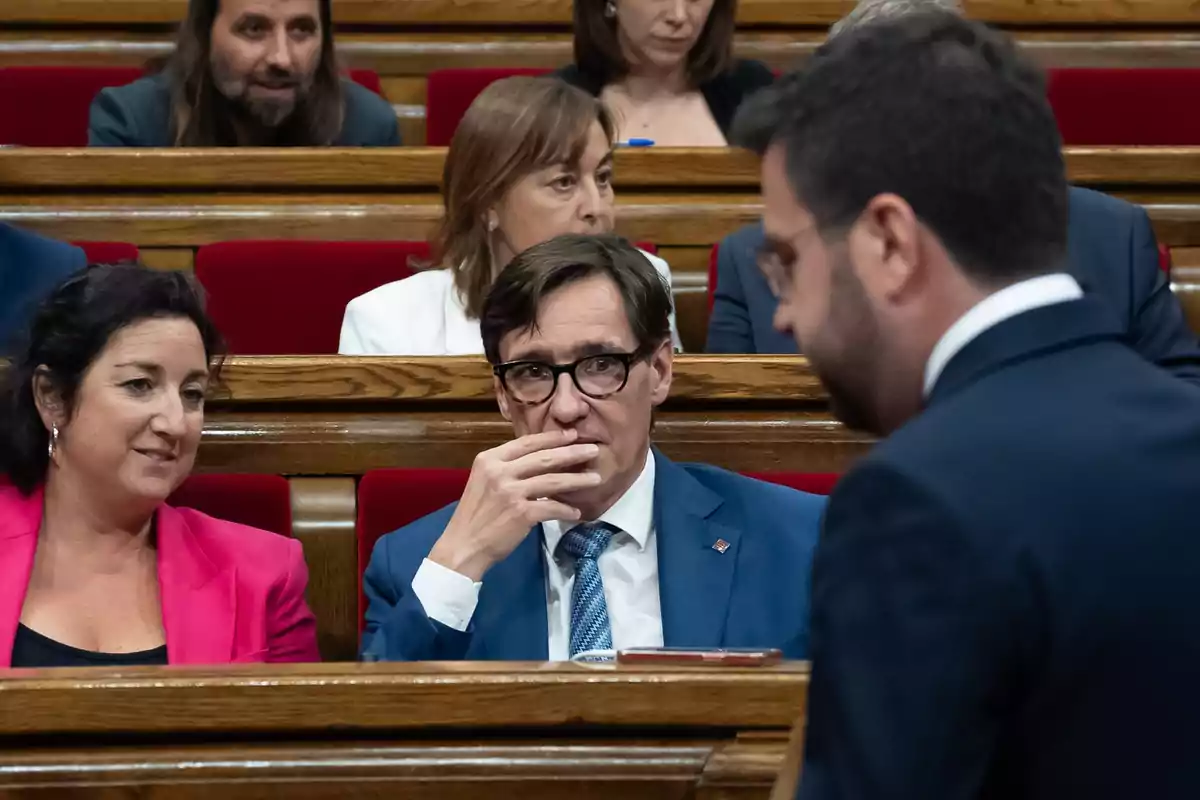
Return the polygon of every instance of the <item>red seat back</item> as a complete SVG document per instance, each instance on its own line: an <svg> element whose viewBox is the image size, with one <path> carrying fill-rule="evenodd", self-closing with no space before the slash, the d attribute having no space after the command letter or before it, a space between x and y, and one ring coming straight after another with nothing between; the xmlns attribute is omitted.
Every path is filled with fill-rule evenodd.
<svg viewBox="0 0 1200 800"><path fill-rule="evenodd" d="M191 508L217 518L258 528L287 536L292 536L290 488L287 479L276 475L242 474L201 474L190 476L167 501L171 506Z"/></svg>
<svg viewBox="0 0 1200 800"><path fill-rule="evenodd" d="M134 244L117 242L99 242L77 241L72 243L83 250L89 264L115 264L123 262L138 262L140 255L138 247Z"/></svg>
<svg viewBox="0 0 1200 800"><path fill-rule="evenodd" d="M754 473L744 473L749 477L764 481L783 485L806 493L825 495L831 494L838 480L842 476L836 474L818 473L764 472L756 472Z"/></svg>
<svg viewBox="0 0 1200 800"><path fill-rule="evenodd" d="M377 72L373 70L361 69L352 69L347 72L351 80L368 89L378 95L383 96L383 90L381 80Z"/></svg>
<svg viewBox="0 0 1200 800"><path fill-rule="evenodd" d="M366 599L362 592L362 578L377 540L386 534L411 523L459 499L469 477L469 470L432 468L428 469L387 469L371 471L364 475L358 486L358 517L356 522L359 586L359 608L360 630L365 621Z"/></svg>
<svg viewBox="0 0 1200 800"><path fill-rule="evenodd" d="M290 240L284 241L234 241L202 246L196 254L195 273L208 295L208 311L226 338L231 353L245 355L286 354L336 354L345 307L350 300L381 285L410 276L414 271L413 264L430 258L429 246L422 242L338 242Z"/></svg>
<svg viewBox="0 0 1200 800"><path fill-rule="evenodd" d="M428 146L444 147L449 145L459 122L477 96L489 85L499 79L521 75L544 75L550 70L525 68L437 69L429 73L427 81L426 124L426 142Z"/></svg>
<svg viewBox="0 0 1200 800"><path fill-rule="evenodd" d="M1051 70L1048 76L1048 93L1065 145L1148 146L1181 146L1200 145L1200 68L1063 68Z"/></svg>
<svg viewBox="0 0 1200 800"><path fill-rule="evenodd" d="M130 83L143 76L143 70L136 67L21 66L0 68L0 144L12 144L36 147L86 147L89 110L94 97L101 89Z"/></svg>

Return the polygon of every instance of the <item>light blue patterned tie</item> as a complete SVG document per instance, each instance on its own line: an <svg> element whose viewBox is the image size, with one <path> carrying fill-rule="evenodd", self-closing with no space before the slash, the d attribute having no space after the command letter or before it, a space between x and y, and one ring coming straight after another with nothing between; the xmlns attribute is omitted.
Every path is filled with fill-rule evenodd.
<svg viewBox="0 0 1200 800"><path fill-rule="evenodd" d="M582 652L593 650L612 650L612 634L602 579L597 560L606 549L612 536L618 529L603 522L581 524L571 529L561 538L556 550L575 559L575 576L572 594L570 645L571 658Z"/></svg>

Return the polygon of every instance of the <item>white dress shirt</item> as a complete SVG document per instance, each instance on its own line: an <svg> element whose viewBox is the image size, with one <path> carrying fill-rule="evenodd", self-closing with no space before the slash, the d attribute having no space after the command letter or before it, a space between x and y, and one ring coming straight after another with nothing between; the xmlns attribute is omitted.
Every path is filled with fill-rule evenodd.
<svg viewBox="0 0 1200 800"><path fill-rule="evenodd" d="M454 286L452 273L444 268L419 272L407 278L386 284L356 298L347 305L343 319L338 352L344 355L398 355L402 356L481 355L484 351L478 320L470 319ZM670 286L671 276L669 264L657 256L641 251ZM681 349L673 311L670 316L671 340L676 349Z"/></svg>
<svg viewBox="0 0 1200 800"><path fill-rule="evenodd" d="M1083 298L1083 292L1076 279L1066 273L1053 273L1032 278L1016 283L992 294L975 305L946 331L934 347L927 362L924 375L924 396L928 398L946 366L956 354L982 333L1008 319L1036 308Z"/></svg>
<svg viewBox="0 0 1200 800"><path fill-rule="evenodd" d="M653 456L648 452L643 470L633 484L599 519L619 529L597 561L603 581L615 649L663 646L663 634L658 572L657 546L653 520L655 465ZM569 556L559 560L554 557L555 549L564 534L579 522L550 521L542 525L542 543L545 566L549 659L560 661L569 659L571 598L575 577L574 562ZM425 558L413 579L412 589L429 618L456 630L465 631L475 610L482 584Z"/></svg>

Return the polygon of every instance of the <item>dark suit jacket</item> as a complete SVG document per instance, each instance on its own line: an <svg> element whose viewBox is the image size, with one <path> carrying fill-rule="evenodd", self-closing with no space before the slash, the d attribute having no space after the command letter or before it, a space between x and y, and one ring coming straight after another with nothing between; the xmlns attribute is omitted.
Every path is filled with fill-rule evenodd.
<svg viewBox="0 0 1200 800"><path fill-rule="evenodd" d="M163 72L137 80L125 86L103 89L95 98L90 109L88 146L117 147L171 147L174 143L170 106L170 90L167 77ZM343 79L342 85L345 108L343 127L333 146L397 146L401 143L395 111L385 100L368 89L348 79Z"/></svg>
<svg viewBox="0 0 1200 800"><path fill-rule="evenodd" d="M759 89L771 84L775 78L774 74L764 63L754 60L737 60L729 69L712 80L703 84L699 88L719 128L728 140L737 110L745 99ZM604 82L597 76L585 73L576 65L572 64L553 73L557 77L598 97L604 88Z"/></svg>
<svg viewBox="0 0 1200 800"><path fill-rule="evenodd" d="M1189 328L1181 307L1159 266L1157 244L1148 217L1142 207L1090 190L1073 187L1070 191L1069 242L1069 270L1086 289L1102 298L1117 315L1132 346L1149 360L1193 382L1200 383L1200 343ZM795 339L771 328L775 301L755 262L755 254L762 242L761 226L752 226L730 235L720 244L717 285L709 325L706 351L712 353L796 353Z"/></svg>
<svg viewBox="0 0 1200 800"><path fill-rule="evenodd" d="M0 356L10 353L18 334L24 332L38 303L68 276L86 267L86 257L82 250L71 245L24 231L0 222Z"/></svg>
<svg viewBox="0 0 1200 800"><path fill-rule="evenodd" d="M804 800L899 798L951 800L1179 799L1200 797L1196 728L1200 712L1200 545L1196 510L1200 492L1200 390L1153 367L1121 342L1122 329L1095 297L1029 311L987 330L950 360L923 413L878 446L842 480L831 499L814 566L812 593L812 681L808 697L807 751L799 797Z"/></svg>
<svg viewBox="0 0 1200 800"><path fill-rule="evenodd" d="M707 466L675 464L655 451L654 522L658 547L660 594L664 640L666 646L721 647L779 647L791 658L807 655L808 569L826 499ZM514 551L485 575L474 617L465 633L430 620L411 589L412 579L454 513L452 505L378 540L364 576L364 590L369 601L362 651L379 660L546 660L548 656L547 605L541 527L534 528ZM719 538L731 545L722 553L712 547Z"/></svg>

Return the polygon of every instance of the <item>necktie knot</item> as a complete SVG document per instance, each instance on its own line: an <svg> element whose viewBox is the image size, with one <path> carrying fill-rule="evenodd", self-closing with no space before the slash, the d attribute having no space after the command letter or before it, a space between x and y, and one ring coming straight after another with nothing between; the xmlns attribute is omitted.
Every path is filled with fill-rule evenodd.
<svg viewBox="0 0 1200 800"><path fill-rule="evenodd" d="M577 560L587 559L596 560L607 548L612 536L616 531L615 527L603 522L595 522L577 525L566 532L560 540L557 549L558 553L568 555Z"/></svg>

